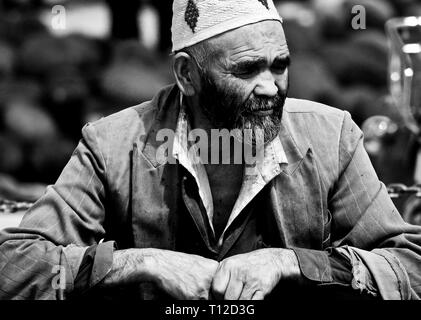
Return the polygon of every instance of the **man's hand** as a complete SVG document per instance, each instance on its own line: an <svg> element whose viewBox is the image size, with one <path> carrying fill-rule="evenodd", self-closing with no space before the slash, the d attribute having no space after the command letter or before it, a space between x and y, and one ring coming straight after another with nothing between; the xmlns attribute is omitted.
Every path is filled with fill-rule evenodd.
<svg viewBox="0 0 421 320"><path fill-rule="evenodd" d="M154 282L164 291L177 299L198 300L209 299L209 293L213 277L218 267L218 262L213 260L207 259L200 256L165 250L153 250L150 261L149 271Z"/></svg>
<svg viewBox="0 0 421 320"><path fill-rule="evenodd" d="M292 250L271 248L258 250L245 254L233 256L221 262L215 275L212 285L212 293L216 299L235 300L261 300L274 289L280 280L293 279L299 279L301 274L296 255Z"/></svg>

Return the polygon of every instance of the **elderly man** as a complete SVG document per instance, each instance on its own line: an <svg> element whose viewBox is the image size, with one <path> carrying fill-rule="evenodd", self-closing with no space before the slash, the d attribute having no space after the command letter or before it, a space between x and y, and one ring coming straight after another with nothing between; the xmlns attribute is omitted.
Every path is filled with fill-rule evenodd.
<svg viewBox="0 0 421 320"><path fill-rule="evenodd" d="M79 297L108 297L202 299L259 299L297 296L402 299L418 298L421 294L421 229L404 223L377 177L363 148L362 133L346 112L308 101L287 99L289 53L280 18L271 0L174 0L173 33L174 71L176 85L163 89L153 100L84 126L82 139L58 180L27 213L19 227L0 233L0 298L47 299ZM213 141L201 145L193 144L201 131L200 140L212 135L215 129L229 131L228 148ZM252 162L245 151L248 145L257 156ZM245 154L234 151L239 141ZM205 153L215 161L206 161Z"/></svg>

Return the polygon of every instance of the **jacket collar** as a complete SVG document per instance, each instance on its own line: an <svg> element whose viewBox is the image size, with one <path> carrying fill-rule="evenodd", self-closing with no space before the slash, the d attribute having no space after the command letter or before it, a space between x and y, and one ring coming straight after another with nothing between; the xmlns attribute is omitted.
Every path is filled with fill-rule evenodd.
<svg viewBox="0 0 421 320"><path fill-rule="evenodd" d="M297 144L296 139L293 138L298 135L298 133L294 135L291 131L292 126L290 124L290 114L285 110L286 108L284 106L284 111L282 123L281 128L279 135L283 147L288 161L288 165L283 167L282 170L285 174L289 175L293 175L295 171L296 171L311 148L311 146L304 140ZM298 128L301 130L305 130L305 128ZM288 104L288 98L286 102Z"/></svg>
<svg viewBox="0 0 421 320"><path fill-rule="evenodd" d="M151 102L151 108L155 114L150 123L144 123L146 134L142 134L139 138L139 145L141 152L144 156L155 169L164 163L157 158L157 151L164 141L157 141L157 133L161 130L166 130L176 133L180 110L180 91L176 85L172 85L165 88L158 93ZM282 172L288 175L292 175L300 165L309 148L307 144L298 146L292 135L288 126L289 120L289 114L284 111L284 115L279 136L288 163L282 163ZM167 142L170 148L168 156L173 157L173 144L174 136Z"/></svg>
<svg viewBox="0 0 421 320"><path fill-rule="evenodd" d="M163 145L163 141L157 141L157 134L162 130L166 130L166 132L175 132L180 108L179 99L178 101L179 91L177 85L171 85L161 90L153 99L150 103L150 109L153 113L153 117L144 120L144 125L146 133L139 136L139 149L144 156L154 168L160 167L163 163L162 159L158 159L157 154L158 148ZM172 148L173 140L173 136L169 135L171 141L167 141ZM170 156L172 152L171 148Z"/></svg>

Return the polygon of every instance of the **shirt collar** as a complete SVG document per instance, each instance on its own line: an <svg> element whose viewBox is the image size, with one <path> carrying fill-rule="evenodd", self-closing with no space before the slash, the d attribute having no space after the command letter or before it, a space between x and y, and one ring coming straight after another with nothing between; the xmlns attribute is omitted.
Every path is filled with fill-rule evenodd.
<svg viewBox="0 0 421 320"><path fill-rule="evenodd" d="M183 96L180 92L180 109L173 143L172 156L179 161L179 162L194 178L198 186L198 191L206 211L213 234L214 234L213 222L213 199L207 174L204 166L199 160L201 159L197 156L197 152L191 152L195 150L193 145L189 142L188 137L191 127L185 105L183 102Z"/></svg>
<svg viewBox="0 0 421 320"><path fill-rule="evenodd" d="M246 166L244 174L243 183L239 195L227 224L226 229L252 199L275 177L280 174L282 170L282 166L288 165L288 160L279 135L264 147L263 159L259 161L253 166ZM188 139L189 134L191 127L188 115L183 100L182 94L180 94L180 107L174 139L172 151L172 155L195 179L199 189L199 194L205 207L211 228L213 233L213 201L207 174L203 164L197 159L200 159L194 151L194 145Z"/></svg>

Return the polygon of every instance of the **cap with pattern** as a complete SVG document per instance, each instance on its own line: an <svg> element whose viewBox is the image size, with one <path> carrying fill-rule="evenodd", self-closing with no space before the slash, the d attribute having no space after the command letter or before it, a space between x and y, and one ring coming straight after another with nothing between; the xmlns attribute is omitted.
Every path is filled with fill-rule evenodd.
<svg viewBox="0 0 421 320"><path fill-rule="evenodd" d="M173 51L177 51L218 35L231 30L250 24L267 20L275 20L282 23L282 19L279 14L272 0L174 0L173 5L172 35Z"/></svg>

